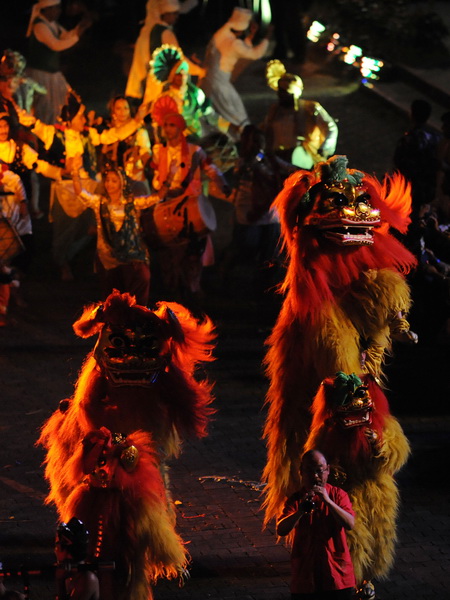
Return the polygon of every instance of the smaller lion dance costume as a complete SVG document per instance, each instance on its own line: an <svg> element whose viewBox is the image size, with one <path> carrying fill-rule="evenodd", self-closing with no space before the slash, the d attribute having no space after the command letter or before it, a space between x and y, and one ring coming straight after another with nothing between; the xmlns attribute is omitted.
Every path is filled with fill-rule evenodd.
<svg viewBox="0 0 450 600"><path fill-rule="evenodd" d="M313 419L309 435L305 445L305 451L318 448L325 454L331 467L329 482L343 488L349 495L356 515L355 528L347 533L356 579L363 593L368 586L363 584L374 578L384 578L393 564L399 496L394 475L405 463L409 454L409 444L398 422L390 413L388 401L380 387L369 374L358 376L338 372L334 378L327 378L321 384L312 404Z"/></svg>
<svg viewBox="0 0 450 600"><path fill-rule="evenodd" d="M390 350L393 339L415 342L418 338L410 329L405 317L410 305L409 289L404 276L415 264L415 257L388 231L392 227L403 233L407 230L411 205L410 189L403 177L398 174L385 178L383 183L363 172L347 169L347 157L335 156L316 166L313 171L299 171L289 177L274 204L279 213L285 249L289 260L285 279L281 287L285 297L281 311L268 342L269 349L265 358L270 384L267 397L268 412L264 432L268 454L263 476L265 482L265 522L280 515L285 499L300 487L299 463L311 423L310 405L321 382L337 372L370 374L378 383L383 379L383 360L385 352ZM385 439L403 439L399 424L391 415L386 415L382 433Z"/></svg>
<svg viewBox="0 0 450 600"><path fill-rule="evenodd" d="M212 360L213 325L209 319L198 323L184 307L175 303L159 303L155 312L136 304L133 296L114 291L103 304L88 306L73 328L83 338L98 334L96 346L85 360L72 398L61 402L60 407L44 424L39 441L47 450L45 474L51 485L47 503L54 503L62 520L66 522L74 517L80 519L90 532L88 560L100 563L115 561L114 575L100 579L102 600L149 600L152 596L150 585L160 577L183 576L188 559L185 546L175 530L175 514L169 494L165 459L179 455L181 441L189 436L204 437L211 413L211 385L206 381L196 381L194 372L199 362Z"/></svg>

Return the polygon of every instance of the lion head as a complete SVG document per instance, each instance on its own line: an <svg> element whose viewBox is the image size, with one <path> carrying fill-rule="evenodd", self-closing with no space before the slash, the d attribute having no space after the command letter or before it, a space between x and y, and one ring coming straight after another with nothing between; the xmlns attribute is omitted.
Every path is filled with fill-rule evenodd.
<svg viewBox="0 0 450 600"><path fill-rule="evenodd" d="M317 164L313 171L299 170L286 180L284 187L273 203L280 216L283 242L289 261L286 277L281 287L282 292L290 291L297 312L302 316L314 320L318 315L324 302L335 302L344 289L366 271L385 268L407 273L415 264L415 258L390 231L392 227L405 234L410 221L411 199L410 186L399 173L386 177L383 183L367 173L347 168L348 161L345 156L334 156L327 161Z"/></svg>

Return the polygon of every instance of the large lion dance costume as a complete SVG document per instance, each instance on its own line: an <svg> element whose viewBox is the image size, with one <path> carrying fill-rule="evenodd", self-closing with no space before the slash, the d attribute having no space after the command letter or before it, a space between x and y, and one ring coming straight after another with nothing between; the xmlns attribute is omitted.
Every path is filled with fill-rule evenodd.
<svg viewBox="0 0 450 600"><path fill-rule="evenodd" d="M356 515L355 528L347 533L357 582L361 585L364 581L386 576L393 563L399 495L393 475L404 465L409 454L409 444L398 422L391 414L386 396L370 375L364 375L360 378L354 374L348 375L339 371L334 378L327 378L321 384L312 404L313 419L309 436L305 445L305 451L317 448L324 453L332 467L329 482L343 488L349 493Z"/></svg>
<svg viewBox="0 0 450 600"><path fill-rule="evenodd" d="M383 377L383 357L390 349L393 338L413 341L417 340L405 318L410 305L409 288L403 276L415 265L415 258L390 232L391 226L404 234L408 226L411 201L409 184L397 173L380 183L375 177L359 171L347 169L347 157L336 156L323 163L319 163L313 171L298 171L289 178L274 204L280 215L284 245L289 261L285 279L281 287L285 297L281 311L268 342L266 362L270 385L267 397L268 411L264 432L269 456L262 476L266 482L264 507L266 522L280 514L286 498L300 488L299 463L311 422L311 403L321 381L339 371L347 373L369 373L379 383ZM384 426L385 436L398 429L398 423L387 416Z"/></svg>
<svg viewBox="0 0 450 600"><path fill-rule="evenodd" d="M198 381L194 375L199 362L212 360L213 326L207 318L201 324L183 307L175 303L160 303L154 312L136 304L132 296L114 291L103 304L88 306L73 327L78 336L85 337L99 334L94 350L86 357L71 400L65 400L44 425L38 442L47 449L45 474L51 485L47 503L54 503L63 522L77 516L90 530L89 560L98 562L115 561L117 575L114 589L102 592L102 598L145 600L152 597L149 585L160 576L173 577L182 574L187 563L187 552L174 527L174 511L167 491L166 458L177 456L183 439L189 436L205 437L207 423L211 413L211 386L206 380Z"/></svg>

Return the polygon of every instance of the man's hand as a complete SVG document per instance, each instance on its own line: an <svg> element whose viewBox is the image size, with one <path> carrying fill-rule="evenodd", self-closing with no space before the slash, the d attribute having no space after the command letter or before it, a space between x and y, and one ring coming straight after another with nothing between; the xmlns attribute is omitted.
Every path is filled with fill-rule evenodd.
<svg viewBox="0 0 450 600"><path fill-rule="evenodd" d="M312 491L323 499L325 503L329 504L330 502L330 498L326 489L326 487L318 484L319 485L315 485L312 489Z"/></svg>

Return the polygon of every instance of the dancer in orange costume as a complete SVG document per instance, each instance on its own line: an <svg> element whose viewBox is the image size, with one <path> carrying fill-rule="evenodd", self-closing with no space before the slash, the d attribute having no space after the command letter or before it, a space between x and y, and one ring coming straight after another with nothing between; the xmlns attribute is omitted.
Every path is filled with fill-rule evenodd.
<svg viewBox="0 0 450 600"><path fill-rule="evenodd" d="M286 276L281 288L285 298L278 320L268 341L269 348L266 358L267 371L271 381L267 397L268 411L264 433L268 450L267 462L264 470L266 522L280 514L286 498L299 488L299 461L311 422L310 406L320 382L332 373L342 370L347 373L369 373L379 382L383 376L383 359L385 352L390 350L393 338L408 342L418 341L405 318L410 305L409 288L403 276L415 265L415 258L389 231L391 227L404 233L408 227L411 201L409 185L396 173L381 183L374 177L362 172L347 169L347 159L343 156L336 156L317 165L313 171L298 171L289 178L274 204L280 215L284 244L289 260ZM385 425L385 436L397 425L388 420Z"/></svg>
<svg viewBox="0 0 450 600"><path fill-rule="evenodd" d="M212 360L213 327L209 319L199 322L183 307L175 303L159 303L155 312L136 304L132 296L115 291L101 304L88 306L73 328L80 337L98 336L97 344L84 363L72 399L64 401L44 425L39 441L46 449L46 476L51 485L47 503L55 503L60 517L66 521L74 516L86 522L94 536L89 560L114 560L118 566L117 576L124 587L119 598L143 600L151 597L150 582L162 575L171 577L184 572L187 556L184 546L174 529L174 512L167 490L165 459L179 454L181 441L189 436L204 437L211 413L211 384L193 377L198 362ZM109 588L103 595L109 599Z"/></svg>
<svg viewBox="0 0 450 600"><path fill-rule="evenodd" d="M349 495L356 514L355 528L347 532L356 579L362 597L373 587L365 583L374 578L386 578L393 563L396 538L396 520L398 511L399 495L394 476L407 460L410 451L409 444L398 421L391 414L386 396L371 376L366 374L360 377L339 372L335 376L325 379L320 386L312 404L313 419L305 450L319 448L328 456L331 467L329 482L345 489Z"/></svg>

